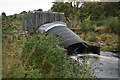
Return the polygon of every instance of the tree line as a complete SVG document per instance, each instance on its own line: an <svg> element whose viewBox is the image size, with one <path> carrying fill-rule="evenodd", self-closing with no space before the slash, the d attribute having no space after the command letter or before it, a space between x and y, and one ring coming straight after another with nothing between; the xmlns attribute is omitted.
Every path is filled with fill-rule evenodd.
<svg viewBox="0 0 120 80"><path fill-rule="evenodd" d="M119 7L119 3L117 2L83 2L85 3L80 2L76 2L72 1L74 2L52 2L54 3L52 7L51 6L51 11L54 12L61 12L65 13L65 20L67 24L71 27L77 27L77 26L79 27L83 25L89 25L90 28L90 26L96 24L94 25L100 26L102 25L107 27L108 28L108 32L112 32L111 31L115 33L118 33L118 17L120 14ZM88 24L86 23L90 23L90 25ZM82 26L85 27L87 26ZM83 24L84 23L86 24Z"/></svg>
<svg viewBox="0 0 120 80"><path fill-rule="evenodd" d="M119 3L117 2L83 2L85 3L81 2L77 2L71 1L73 2L53 2L53 6L47 11L50 12L63 12L65 15L65 21L68 25L70 27L79 27L83 28L82 31L92 30L90 28L89 30L90 26L91 26L95 24L95 25L100 26L102 25L107 27L108 28L108 32L110 32L112 31L110 30L114 30L111 32L115 32L113 33L118 33L118 18L120 14L119 7L120 9ZM4 13L2 13L2 19L6 18L6 14ZM16 13L15 15L11 15L11 18L15 19L17 15ZM36 11L44 11L41 9L37 9L39 10L33 10ZM26 13L28 12L24 11L19 14L22 14ZM89 29L87 26L84 25L88 25ZM84 28L86 27L87 28L87 29ZM17 18L19 18L18 16ZM84 23L86 24L83 24Z"/></svg>

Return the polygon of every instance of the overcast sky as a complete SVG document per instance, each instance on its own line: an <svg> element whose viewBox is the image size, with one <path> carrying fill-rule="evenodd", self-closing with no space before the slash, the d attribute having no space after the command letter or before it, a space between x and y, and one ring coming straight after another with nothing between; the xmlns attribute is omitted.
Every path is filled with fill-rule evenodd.
<svg viewBox="0 0 120 80"><path fill-rule="evenodd" d="M0 13L4 12L8 15L13 15L11 14L19 13L23 11L27 11L31 10L31 11L35 9L43 9L45 11L49 10L52 6L53 4L52 5L53 0L0 0Z"/></svg>

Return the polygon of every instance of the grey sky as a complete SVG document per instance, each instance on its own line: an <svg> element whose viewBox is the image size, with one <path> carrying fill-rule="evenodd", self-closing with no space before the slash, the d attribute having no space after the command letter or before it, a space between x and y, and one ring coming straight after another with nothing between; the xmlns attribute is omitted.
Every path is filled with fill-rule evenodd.
<svg viewBox="0 0 120 80"><path fill-rule="evenodd" d="M27 11L31 10L31 11L35 9L40 9L40 8L44 10L45 11L46 11L51 8L52 4L52 1L54 0L0 0L0 13L4 12L8 15L13 15L11 14L19 13L23 11Z"/></svg>

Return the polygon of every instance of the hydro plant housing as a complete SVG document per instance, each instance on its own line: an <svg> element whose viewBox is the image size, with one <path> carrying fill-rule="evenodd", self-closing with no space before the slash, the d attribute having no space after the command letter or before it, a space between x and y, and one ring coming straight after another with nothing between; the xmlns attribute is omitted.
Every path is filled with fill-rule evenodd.
<svg viewBox="0 0 120 80"><path fill-rule="evenodd" d="M25 15L23 17L23 30L27 30L27 31L31 32L35 30L36 30L49 34L55 35L59 37L59 45L64 47L66 50L67 48L68 54L75 54L86 53L91 52L95 54L99 54L100 52L100 47L96 46L93 46L88 44L72 31L67 27L66 23L62 22L64 21L64 13L58 13L52 12L54 13L48 12L42 12L36 11L38 12L33 12L25 13Z"/></svg>

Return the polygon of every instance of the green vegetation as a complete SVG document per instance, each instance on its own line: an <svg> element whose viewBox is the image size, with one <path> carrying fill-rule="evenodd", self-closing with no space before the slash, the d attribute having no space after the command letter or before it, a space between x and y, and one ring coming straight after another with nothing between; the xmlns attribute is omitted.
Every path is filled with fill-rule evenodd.
<svg viewBox="0 0 120 80"><path fill-rule="evenodd" d="M119 3L117 2L111 2L113 3L108 2L104 3L105 2L91 2L93 3L87 2L83 3L81 7L78 6L82 3L73 1L74 2L54 2L53 6L52 6L51 10L55 12L61 12L65 13L65 21L70 29L71 29L86 41L91 44L94 45L94 44L100 46L102 51L116 51L120 50L118 48L119 45L118 36L120 33L118 20L118 16L120 16L120 11L118 9ZM66 6L69 6L69 8L66 8ZM71 5L74 4L73 6Z"/></svg>
<svg viewBox="0 0 120 80"><path fill-rule="evenodd" d="M3 63L2 61L3 67L3 78L88 78L86 77L91 78L95 77L94 71L95 70L91 68L92 66L88 67L86 64L87 64L87 59L86 57L83 61L84 64L79 63L74 60L69 58L65 49L64 49L58 45L58 38L54 36L50 35L41 34L37 32L30 34L25 31L20 31L18 28L23 25L22 24L22 14L27 12L25 11L24 11L19 14L12 15L8 16L7 17L5 13L2 13L2 41L3 53L2 51ZM101 50L104 51L117 51L118 49L117 43L118 43L118 36L120 30L118 30L118 16L120 12L118 11L116 7L119 3L85 3L80 7L77 6L79 5L74 6L69 2L65 3L63 2L54 2L52 7L50 11L55 12L64 12L65 14L65 21L70 29L71 29L76 33L84 40L88 43L95 45L101 46ZM43 11L40 9L36 10L33 11Z"/></svg>
<svg viewBox="0 0 120 80"><path fill-rule="evenodd" d="M92 74L94 73L94 70L90 67L87 66L87 58L84 60L83 61L84 64L76 62L76 61L72 59L67 55L67 51L63 48L62 48L58 45L58 41L57 37L50 35L41 34L38 32L30 34L24 31L19 31L16 27L15 28L13 23L15 19L11 21L9 21L11 18L11 16L6 16L6 18L2 21L3 25L3 63L2 61L3 67L3 78L88 78L86 77L92 78L96 75ZM22 14L18 14L17 16L20 15Z"/></svg>

